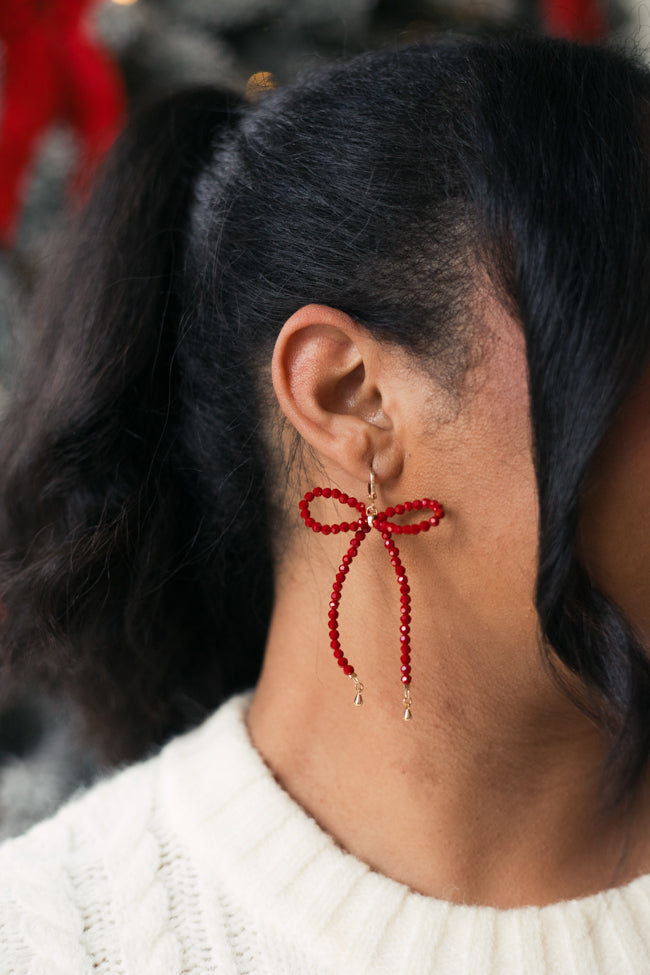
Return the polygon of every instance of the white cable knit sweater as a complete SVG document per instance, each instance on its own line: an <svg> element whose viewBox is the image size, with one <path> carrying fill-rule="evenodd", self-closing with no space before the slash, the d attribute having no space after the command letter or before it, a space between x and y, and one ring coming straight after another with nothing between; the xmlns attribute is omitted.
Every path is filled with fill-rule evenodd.
<svg viewBox="0 0 650 975"><path fill-rule="evenodd" d="M277 784L249 741L244 721L246 698L235 698L197 730L177 739L151 760L122 772L64 808L56 817L0 848L0 974L5 975L183 975L206 973L225 975L401 975L648 975L650 971L650 876L586 899L545 907L504 911L455 905L418 895L373 871L341 850Z"/></svg>

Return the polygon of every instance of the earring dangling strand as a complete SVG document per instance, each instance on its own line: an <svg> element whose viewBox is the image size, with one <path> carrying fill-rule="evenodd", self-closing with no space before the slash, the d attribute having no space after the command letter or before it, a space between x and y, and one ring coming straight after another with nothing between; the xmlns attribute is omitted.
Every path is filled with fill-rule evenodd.
<svg viewBox="0 0 650 975"><path fill-rule="evenodd" d="M324 535L354 532L354 536L341 562L333 584L329 603L328 622L331 649L340 668L355 684L355 707L363 704L362 693L364 686L341 649L338 626L339 606L343 584L362 542L373 528L380 531L400 588L400 642L401 682L403 686L404 721L412 720L410 627L411 617L410 590L407 577L392 536L402 534L418 534L438 525L445 511L438 501L427 498L401 504L378 511L376 505L377 498L375 473L371 466L368 488L368 503L365 504L337 489L316 487L306 493L299 503L300 513L307 528ZM330 525L318 522L311 516L310 503L318 497L331 498L357 512L357 519ZM389 520L395 516L424 509L432 512L429 517L415 524L399 525Z"/></svg>

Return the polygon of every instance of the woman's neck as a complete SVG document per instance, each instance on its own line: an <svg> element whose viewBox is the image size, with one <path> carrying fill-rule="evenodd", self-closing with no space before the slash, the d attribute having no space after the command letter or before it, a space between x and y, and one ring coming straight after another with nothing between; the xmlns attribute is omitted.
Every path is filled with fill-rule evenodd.
<svg viewBox="0 0 650 975"><path fill-rule="evenodd" d="M649 802L644 791L634 806L604 814L600 805L601 767L608 746L598 727L567 699L541 658L534 615L527 610L503 627L501 645L487 626L480 633L449 586L433 607L418 590L417 571L413 575L413 721L404 722L395 641L398 628L396 607L377 590L380 564L377 551L346 582L345 604L356 609L341 621L341 642L365 685L363 707L353 707L355 688L330 658L326 624L327 571L294 563L293 576L279 585L264 667L250 713L250 729L255 744L282 785L343 847L378 871L422 893L454 901L508 908L585 896L621 884L650 869L648 834L635 828ZM425 607L417 624L416 606Z"/></svg>

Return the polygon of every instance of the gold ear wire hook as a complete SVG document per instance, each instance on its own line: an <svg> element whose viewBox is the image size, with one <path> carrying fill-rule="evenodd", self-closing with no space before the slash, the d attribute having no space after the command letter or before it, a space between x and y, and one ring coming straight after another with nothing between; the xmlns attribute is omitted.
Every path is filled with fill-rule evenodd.
<svg viewBox="0 0 650 975"><path fill-rule="evenodd" d="M376 487L375 473L371 465L370 470L370 478L368 484L368 494L369 502L366 508L366 514L369 527L372 527L378 512L375 502L377 498Z"/></svg>
<svg viewBox="0 0 650 975"><path fill-rule="evenodd" d="M374 470L371 465L370 470L370 476L368 484L368 495L371 500L376 500L376 478Z"/></svg>

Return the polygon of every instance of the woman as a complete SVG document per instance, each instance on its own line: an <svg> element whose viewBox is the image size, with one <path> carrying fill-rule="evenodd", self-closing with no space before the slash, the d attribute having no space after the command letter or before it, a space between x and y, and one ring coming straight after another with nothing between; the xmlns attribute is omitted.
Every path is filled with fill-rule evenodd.
<svg viewBox="0 0 650 975"><path fill-rule="evenodd" d="M1 852L1 956L11 972L292 972L579 973L647 972L650 961L649 711L650 474L650 76L616 53L533 39L486 41L451 38L329 67L247 109L208 90L176 96L135 122L122 141L37 320L40 326L6 426L3 466L4 646L13 671L38 659L47 673L62 673L87 706L91 728L116 758L135 758L258 678L254 695L235 696L201 726L89 793Z"/></svg>

